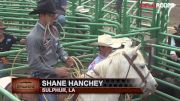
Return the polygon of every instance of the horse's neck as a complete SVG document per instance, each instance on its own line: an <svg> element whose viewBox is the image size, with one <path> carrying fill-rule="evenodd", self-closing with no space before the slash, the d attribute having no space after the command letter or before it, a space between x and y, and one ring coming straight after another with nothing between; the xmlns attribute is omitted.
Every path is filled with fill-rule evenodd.
<svg viewBox="0 0 180 101"><path fill-rule="evenodd" d="M97 73L101 76L99 77L106 78L114 78L118 77L119 73L115 73L120 70L116 70L118 69L117 65L118 66L117 64L119 60L120 59L114 59L111 57L113 56L109 57L99 63L95 65L94 70L95 72L99 72ZM114 68L115 66L116 68L117 69ZM114 64L116 65L113 65Z"/></svg>
<svg viewBox="0 0 180 101"><path fill-rule="evenodd" d="M98 73L101 78L106 78L107 67L109 66L105 66L105 64L100 63L96 65L94 69L94 71ZM97 75L97 74L96 73L96 75Z"/></svg>
<svg viewBox="0 0 180 101"><path fill-rule="evenodd" d="M119 70L118 65L111 65L114 63L110 60L112 59L107 59L103 61L102 62L102 63L97 64L97 67L96 65L94 69L96 73L97 72L98 72L101 78L115 78L119 77L120 72L119 74L118 70L119 72L118 68ZM116 64L118 60L116 60L115 62Z"/></svg>
<svg viewBox="0 0 180 101"><path fill-rule="evenodd" d="M0 86L4 88L6 88L6 87L10 82L11 84L12 78L17 78L13 76L8 76L6 77L0 78Z"/></svg>

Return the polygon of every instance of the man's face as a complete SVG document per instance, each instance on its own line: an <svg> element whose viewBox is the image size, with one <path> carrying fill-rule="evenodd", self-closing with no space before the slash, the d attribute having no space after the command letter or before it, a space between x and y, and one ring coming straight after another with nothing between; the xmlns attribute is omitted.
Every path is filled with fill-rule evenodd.
<svg viewBox="0 0 180 101"><path fill-rule="evenodd" d="M0 34L3 34L4 33L4 29L2 28L0 28Z"/></svg>
<svg viewBox="0 0 180 101"><path fill-rule="evenodd" d="M110 47L103 46L99 46L99 48L100 54L104 56L105 57L106 57L112 52L112 48Z"/></svg>
<svg viewBox="0 0 180 101"><path fill-rule="evenodd" d="M47 24L48 22L50 25L54 25L53 24L56 19L56 15L54 14L47 14L45 15L46 17Z"/></svg>

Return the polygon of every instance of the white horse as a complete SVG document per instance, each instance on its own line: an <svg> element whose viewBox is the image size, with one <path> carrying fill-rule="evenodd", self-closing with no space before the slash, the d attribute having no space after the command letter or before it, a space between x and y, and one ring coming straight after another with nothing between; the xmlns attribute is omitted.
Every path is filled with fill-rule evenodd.
<svg viewBox="0 0 180 101"><path fill-rule="evenodd" d="M82 75L82 77L89 78L88 74L89 75L92 77L97 78L138 78L138 81L134 83L136 84L134 85L138 85L138 87L142 87L143 89L144 95L146 96L153 93L156 89L157 83L151 74L146 66L146 63L143 56L139 50L140 46L137 46L133 48L129 48L119 49L114 52L107 57L106 59L99 63L95 66L94 70L88 71L87 74ZM77 101L118 101L120 94L79 94L77 98ZM136 55L138 56L134 59L133 63L143 75L146 82L146 84L144 81L136 71L129 63L128 61L123 54L125 53L131 58ZM95 70L96 72L96 73L94 72ZM128 71L129 68L129 73ZM98 73L99 75L96 74Z"/></svg>

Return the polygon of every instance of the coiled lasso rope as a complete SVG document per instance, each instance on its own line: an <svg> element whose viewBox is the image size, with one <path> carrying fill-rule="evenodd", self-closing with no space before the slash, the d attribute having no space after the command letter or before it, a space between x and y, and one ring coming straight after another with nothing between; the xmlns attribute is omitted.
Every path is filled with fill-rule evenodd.
<svg viewBox="0 0 180 101"><path fill-rule="evenodd" d="M70 68L75 72L72 72L73 77L77 78L81 77L82 73L80 66L81 66L83 70L84 69L85 69L83 64L82 63L77 57L73 56L71 56L71 57L75 64L75 67L74 68ZM63 100L65 101L69 101L73 98L74 94L70 94ZM80 65L79 67L78 62Z"/></svg>

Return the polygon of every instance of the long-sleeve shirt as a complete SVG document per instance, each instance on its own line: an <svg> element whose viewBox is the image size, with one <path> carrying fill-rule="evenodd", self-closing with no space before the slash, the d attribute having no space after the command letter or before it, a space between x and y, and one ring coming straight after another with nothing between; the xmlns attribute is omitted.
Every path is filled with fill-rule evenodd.
<svg viewBox="0 0 180 101"><path fill-rule="evenodd" d="M176 45L175 41L173 37L171 37L171 46L175 47ZM172 54L176 54L176 52L174 51L170 51L171 56Z"/></svg>
<svg viewBox="0 0 180 101"><path fill-rule="evenodd" d="M0 41L0 52L3 52L11 50L12 45L16 43L17 39L17 38L11 35L5 34L4 35L4 39L1 43ZM0 57L0 63L3 63L4 64L3 60L4 62L4 58L6 60L8 60L7 57L1 56ZM1 67L3 67L2 65ZM6 64L6 63L5 62L5 64Z"/></svg>
<svg viewBox="0 0 180 101"><path fill-rule="evenodd" d="M12 45L12 44L16 43L17 40L14 36L10 35L4 34L4 39L1 43L0 41L0 52L9 51L11 49Z"/></svg>
<svg viewBox="0 0 180 101"><path fill-rule="evenodd" d="M88 67L88 70L90 70L94 69L95 65L105 59L106 57L103 56L99 54L90 64Z"/></svg>
<svg viewBox="0 0 180 101"><path fill-rule="evenodd" d="M55 65L58 61L60 59L64 61L66 60L64 59L68 56L67 52L65 52L62 46L59 41L57 30L55 30L52 26L51 30L52 28L51 32L48 31L47 30L45 35L45 30L44 26L43 26L39 23L38 22L27 37L27 44L28 58L28 62L29 66L37 69L41 71L45 71L52 72L53 65Z"/></svg>

